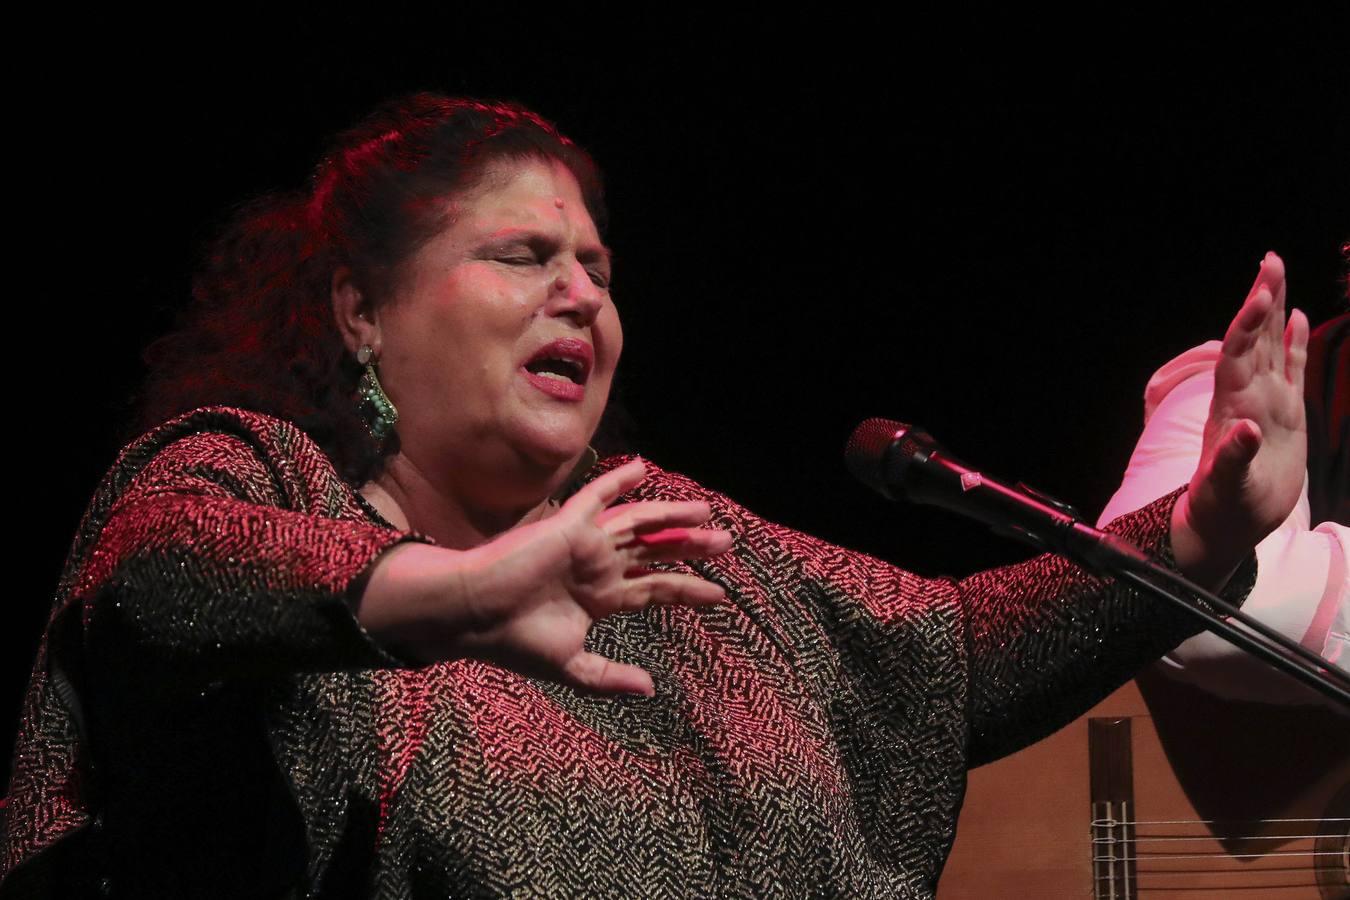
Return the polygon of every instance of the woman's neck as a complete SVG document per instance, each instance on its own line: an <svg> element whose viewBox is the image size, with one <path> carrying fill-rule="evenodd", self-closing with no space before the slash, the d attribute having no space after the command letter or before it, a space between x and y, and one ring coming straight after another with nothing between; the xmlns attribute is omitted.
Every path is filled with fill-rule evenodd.
<svg viewBox="0 0 1350 900"><path fill-rule="evenodd" d="M431 537L441 546L453 549L467 549L478 546L513 528L541 520L556 511L558 505L547 496L536 502L516 506L485 508L456 493L453 486L437 485L402 454L396 454L388 460L381 475L361 487L359 492L383 517L400 530L412 530Z"/></svg>

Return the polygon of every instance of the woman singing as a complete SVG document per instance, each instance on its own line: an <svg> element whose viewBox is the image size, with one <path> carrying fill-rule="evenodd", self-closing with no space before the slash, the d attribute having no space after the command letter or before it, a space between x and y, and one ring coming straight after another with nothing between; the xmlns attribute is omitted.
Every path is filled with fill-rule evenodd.
<svg viewBox="0 0 1350 900"><path fill-rule="evenodd" d="M0 868L2 895L170 897L733 896L930 897L954 832L967 769L1054 731L1197 629L1191 619L1049 555L959 581L924 578L756 517L726 497L635 458L587 463L623 344L598 174L587 154L522 107L421 94L388 103L335 142L305 190L250 205L213 247L182 329L152 348L145 434L124 449L92 499L69 556L24 706ZM1271 254L1227 336L1201 462L1191 482L1110 526L1191 577L1240 601L1252 577L1251 547L1293 507L1304 473L1301 384L1306 322L1296 311L1285 328L1283 263Z"/></svg>

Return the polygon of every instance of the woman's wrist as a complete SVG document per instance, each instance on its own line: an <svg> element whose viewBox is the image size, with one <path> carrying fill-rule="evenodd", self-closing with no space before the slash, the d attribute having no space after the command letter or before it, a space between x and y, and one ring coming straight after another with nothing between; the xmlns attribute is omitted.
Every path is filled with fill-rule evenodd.
<svg viewBox="0 0 1350 900"><path fill-rule="evenodd" d="M1212 592L1220 591L1253 548L1255 542L1245 542L1217 521L1206 521L1203 516L1198 517L1193 505L1193 491L1182 492L1173 507L1170 532L1172 554L1179 571L1191 581Z"/></svg>
<svg viewBox="0 0 1350 900"><path fill-rule="evenodd" d="M364 588L354 603L358 622L381 646L404 658L427 664L453 657L453 648L466 626L468 603L459 552L422 543L404 543L392 547L373 562L365 578Z"/></svg>

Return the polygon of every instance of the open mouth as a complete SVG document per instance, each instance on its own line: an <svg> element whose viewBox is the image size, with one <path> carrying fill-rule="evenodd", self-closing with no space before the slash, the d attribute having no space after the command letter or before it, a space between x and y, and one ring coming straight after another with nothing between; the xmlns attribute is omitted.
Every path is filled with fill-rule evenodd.
<svg viewBox="0 0 1350 900"><path fill-rule="evenodd" d="M581 340L569 339L556 340L541 348L525 363L524 368L530 374L576 385L585 385L593 363L593 352L590 345Z"/></svg>
<svg viewBox="0 0 1350 900"><path fill-rule="evenodd" d="M584 365L577 360L558 357L544 357L534 359L527 363L525 367L527 371L533 374L564 380L580 385L585 383L586 374Z"/></svg>

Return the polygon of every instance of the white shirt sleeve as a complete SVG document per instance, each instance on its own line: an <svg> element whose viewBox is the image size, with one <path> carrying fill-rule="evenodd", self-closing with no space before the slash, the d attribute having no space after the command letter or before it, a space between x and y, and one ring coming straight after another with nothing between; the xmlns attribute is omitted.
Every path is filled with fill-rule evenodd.
<svg viewBox="0 0 1350 900"><path fill-rule="evenodd" d="M1258 577L1243 611L1343 668L1350 664L1350 575L1346 574L1350 551L1350 528L1330 521L1311 528L1306 476L1302 493L1289 519L1257 546ZM1155 373L1145 391L1145 427L1130 460L1122 485L1103 510L1099 525L1139 507L1188 482L1199 460L1203 431L1213 393L1214 369L1222 349L1219 341L1210 341L1175 358ZM1321 696L1213 634L1205 633L1188 640L1163 659L1164 672L1221 697L1275 703L1320 703Z"/></svg>

